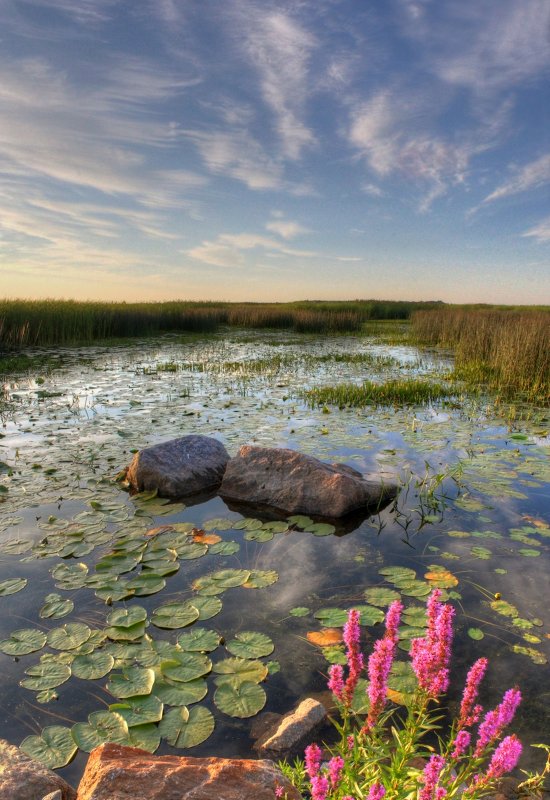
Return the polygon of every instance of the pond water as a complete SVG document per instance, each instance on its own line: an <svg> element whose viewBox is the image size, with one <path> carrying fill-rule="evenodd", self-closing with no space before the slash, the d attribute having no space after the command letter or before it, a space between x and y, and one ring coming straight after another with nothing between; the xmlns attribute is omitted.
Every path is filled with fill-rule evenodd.
<svg viewBox="0 0 550 800"><path fill-rule="evenodd" d="M420 632L422 604L434 586L441 585L457 611L450 708L456 705L468 666L483 654L491 659L482 702L494 706L505 688L519 683L525 698L513 728L526 743L547 741L550 728L549 617L550 473L548 419L539 415L512 432L492 414L490 403L463 398L422 407L349 409L310 407L300 395L304 389L350 381L424 377L438 379L452 368L450 357L365 337L312 338L287 333L230 332L206 338L166 337L119 346L35 351L31 354L59 359L59 367L48 373L9 377L4 388L0 434L0 642L3 688L0 704L0 736L15 744L54 726L60 750L68 755L75 737L83 749L108 735L154 749L162 733L158 752L250 756L252 722L258 709L285 713L307 694L325 690L328 664L343 657L337 641L347 607L361 606L366 650L379 633L385 605L400 594L409 610L403 643ZM138 448L189 433L216 436L233 455L241 444L288 447L401 483L399 499L376 516L357 517L333 529L314 520L283 520L228 508L218 496L193 504L160 504L157 498L131 497L113 480ZM60 773L76 784L87 758L82 749ZM395 700L408 688L406 672L394 677ZM328 631L337 643L321 648L313 635ZM535 751L528 749L522 765L540 764ZM52 747L33 739L33 746L51 757ZM148 702L126 700L139 692Z"/></svg>

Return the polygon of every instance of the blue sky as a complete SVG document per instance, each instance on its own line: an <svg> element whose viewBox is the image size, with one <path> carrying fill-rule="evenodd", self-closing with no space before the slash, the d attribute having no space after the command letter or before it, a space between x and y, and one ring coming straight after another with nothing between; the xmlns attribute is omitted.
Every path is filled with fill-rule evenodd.
<svg viewBox="0 0 550 800"><path fill-rule="evenodd" d="M439 299L451 302L550 303L550 4L545 0L129 0L1 0L0 13L0 294L5 297L66 297L133 301L170 299L271 300L348 298Z"/></svg>

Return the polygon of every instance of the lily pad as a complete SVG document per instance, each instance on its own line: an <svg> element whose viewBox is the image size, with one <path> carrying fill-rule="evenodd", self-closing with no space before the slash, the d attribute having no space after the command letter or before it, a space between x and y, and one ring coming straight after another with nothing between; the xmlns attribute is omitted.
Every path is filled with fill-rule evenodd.
<svg viewBox="0 0 550 800"><path fill-rule="evenodd" d="M47 636L47 642L49 646L57 650L72 650L80 646L90 638L91 634L91 630L87 624L78 623L67 623L60 627L50 630Z"/></svg>
<svg viewBox="0 0 550 800"><path fill-rule="evenodd" d="M161 665L162 675L171 680L183 682L191 681L202 677L208 674L212 668L212 663L208 657L201 653L181 651L183 652L176 654L174 659L163 661Z"/></svg>
<svg viewBox="0 0 550 800"><path fill-rule="evenodd" d="M307 607L295 607L291 609L290 608L289 614L292 616L297 617L301 617L306 616L310 613L310 609Z"/></svg>
<svg viewBox="0 0 550 800"><path fill-rule="evenodd" d="M0 650L7 655L17 657L34 652L38 651L45 645L47 637L42 631L35 629L19 629L11 633L9 638L0 641Z"/></svg>
<svg viewBox="0 0 550 800"><path fill-rule="evenodd" d="M85 752L90 752L96 747L106 742L113 742L121 744L127 744L128 738L128 727L125 720L120 714L109 711L97 711L89 714L87 723L76 723L72 729L72 735L79 748Z"/></svg>
<svg viewBox="0 0 550 800"><path fill-rule="evenodd" d="M107 624L110 626L126 628L133 627L135 624L143 622L147 619L147 613L146 609L138 605L136 605L123 608L119 608L110 613L107 619Z"/></svg>
<svg viewBox="0 0 550 800"><path fill-rule="evenodd" d="M130 697L123 703L117 703L109 705L109 711L118 713L123 717L129 728L138 725L157 722L161 720L163 713L163 703L158 696L152 694L147 696L139 697Z"/></svg>
<svg viewBox="0 0 550 800"><path fill-rule="evenodd" d="M264 680L268 673L266 665L260 661L256 660L249 660L236 657L222 660L214 664L213 670L217 675L214 682L219 686L227 682L236 681L234 680L258 683Z"/></svg>
<svg viewBox="0 0 550 800"><path fill-rule="evenodd" d="M319 620L322 625L328 627L341 627L348 621L348 610L334 607L328 607L315 612L314 617Z"/></svg>
<svg viewBox="0 0 550 800"><path fill-rule="evenodd" d="M72 662L71 667L73 675L79 678L87 680L96 680L101 678L108 674L112 669L114 664L114 657L107 652L97 651L96 652L76 656Z"/></svg>
<svg viewBox="0 0 550 800"><path fill-rule="evenodd" d="M153 753L157 750L160 744L160 733L157 725L150 723L145 725L134 726L128 729L128 745L134 747Z"/></svg>
<svg viewBox="0 0 550 800"><path fill-rule="evenodd" d="M199 706L190 710L185 707L172 709L165 716L159 725L159 731L162 737L166 739L170 745L180 748L188 748L196 746L207 740L215 728L215 721L210 711L203 706Z"/></svg>
<svg viewBox="0 0 550 800"><path fill-rule="evenodd" d="M309 532L319 537L331 535L335 533L336 529L334 525L327 523L316 523L308 526L304 531Z"/></svg>
<svg viewBox="0 0 550 800"><path fill-rule="evenodd" d="M9 579L0 581L0 596L6 596L14 594L22 590L27 584L27 579L21 578L17 578L13 579Z"/></svg>
<svg viewBox="0 0 550 800"><path fill-rule="evenodd" d="M226 644L226 648L232 655L244 658L258 658L270 655L274 649L274 645L271 639L266 635L258 632L248 631L242 631L236 634L235 639Z"/></svg>
<svg viewBox="0 0 550 800"><path fill-rule="evenodd" d="M255 715L264 707L266 700L266 694L262 687L255 683L248 681L241 681L233 679L218 686L214 695L214 702L219 710L230 716L240 718L247 718Z"/></svg>
<svg viewBox="0 0 550 800"><path fill-rule="evenodd" d="M197 607L192 604L192 601L188 600L183 602L176 602L168 603L155 609L151 616L151 620L152 624L161 629L176 629L185 627L198 620L200 615Z"/></svg>
<svg viewBox="0 0 550 800"><path fill-rule="evenodd" d="M106 688L112 694L116 697L123 699L136 696L150 695L155 679L155 674L152 668L142 668L134 666L124 668L120 674L112 673Z"/></svg>
<svg viewBox="0 0 550 800"><path fill-rule="evenodd" d="M20 749L30 757L41 763L49 769L58 769L67 765L72 759L79 748L73 737L69 728L62 726L50 726L43 729L40 736L29 736L20 744Z"/></svg>
<svg viewBox="0 0 550 800"><path fill-rule="evenodd" d="M480 640L484 638L484 634L482 630L480 628L474 627L470 627L467 632L468 632L469 637L475 640Z"/></svg>
<svg viewBox="0 0 550 800"><path fill-rule="evenodd" d="M273 584L278 580L278 573L274 570L250 570L249 576L247 580L243 585L246 589L255 588L264 588Z"/></svg>
<svg viewBox="0 0 550 800"><path fill-rule="evenodd" d="M74 602L69 599L64 599L59 595L55 593L51 593L46 596L45 601L39 612L40 618L47 618L58 619L67 615L73 611L74 607Z"/></svg>
<svg viewBox="0 0 550 800"><path fill-rule="evenodd" d="M185 682L174 682L166 680L159 680L157 677L153 689L153 694L157 696L162 702L170 706L184 706L201 701L206 695L208 690L207 683L203 678L193 680Z"/></svg>
<svg viewBox="0 0 550 800"><path fill-rule="evenodd" d="M202 628L195 628L189 632L181 634L178 639L178 643L182 649L186 651L205 652L210 652L216 649L220 642L220 635L215 631Z"/></svg>
<svg viewBox="0 0 550 800"><path fill-rule="evenodd" d="M400 594L396 591L388 588L380 587L373 587L366 590L364 594L367 601L370 604L384 608L388 606L393 602L400 599Z"/></svg>
<svg viewBox="0 0 550 800"><path fill-rule="evenodd" d="M231 540L229 541L223 541L216 544L210 546L208 552L212 555L217 555L228 556L232 555L236 553L240 550L240 546L238 542Z"/></svg>
<svg viewBox="0 0 550 800"><path fill-rule="evenodd" d="M52 661L47 661L29 667L25 672L29 677L20 681L20 685L34 691L41 691L58 687L70 679L71 673L71 667L65 664Z"/></svg>
<svg viewBox="0 0 550 800"><path fill-rule="evenodd" d="M198 621L205 621L217 615L222 610L222 602L217 596L207 596L205 597L197 596L192 598L192 604L199 612Z"/></svg>
<svg viewBox="0 0 550 800"><path fill-rule="evenodd" d="M493 610L502 615L508 617L514 618L519 616L519 612L517 608L511 604L506 601L500 599L491 602L490 605Z"/></svg>
<svg viewBox="0 0 550 800"><path fill-rule="evenodd" d="M249 570L241 569L228 569L211 573L194 581L193 588L201 594L207 596L220 594L227 589L243 585L249 578L251 574Z"/></svg>

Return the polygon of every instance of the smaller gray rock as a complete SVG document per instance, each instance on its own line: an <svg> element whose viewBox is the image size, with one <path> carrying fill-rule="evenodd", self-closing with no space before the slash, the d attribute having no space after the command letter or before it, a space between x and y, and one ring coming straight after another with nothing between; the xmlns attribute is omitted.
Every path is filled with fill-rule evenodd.
<svg viewBox="0 0 550 800"><path fill-rule="evenodd" d="M0 800L52 800L76 800L76 793L74 789L55 773L25 754L18 748L4 740L0 739Z"/></svg>
<svg viewBox="0 0 550 800"><path fill-rule="evenodd" d="M223 444L213 438L200 435L189 435L146 448L136 453L126 472L126 479L132 488L138 491L147 491L157 489L160 497L178 498L215 489L221 484L229 456Z"/></svg>
<svg viewBox="0 0 550 800"><path fill-rule="evenodd" d="M254 746L262 757L280 758L292 754L301 749L308 736L325 720L327 713L325 706L312 698L306 698L293 710L285 715L264 733Z"/></svg>

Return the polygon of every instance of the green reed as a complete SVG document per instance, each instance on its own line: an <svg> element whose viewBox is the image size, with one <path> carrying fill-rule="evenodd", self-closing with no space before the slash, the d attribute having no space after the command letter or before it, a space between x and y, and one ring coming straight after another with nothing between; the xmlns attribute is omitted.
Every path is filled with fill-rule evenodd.
<svg viewBox="0 0 550 800"><path fill-rule="evenodd" d="M454 349L456 362L454 377L473 387L484 383L499 393L503 399L516 398L546 405L550 404L550 309L531 309L527 310L465 307L451 307L446 309L416 312L412 319L413 336L421 343L446 347Z"/></svg>
<svg viewBox="0 0 550 800"><path fill-rule="evenodd" d="M423 404L457 394L453 387L418 379L419 380L392 380L379 384L367 381L359 385L348 383L311 389L303 393L303 397L313 407L317 405L334 405L341 408L348 407L365 407L371 405L396 405Z"/></svg>

